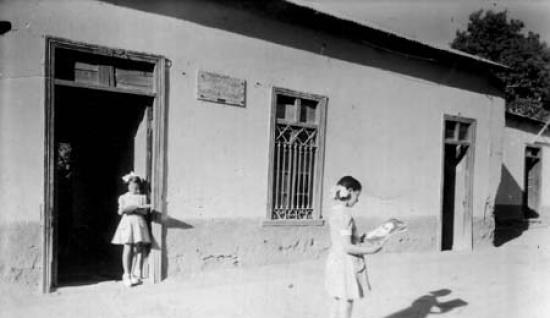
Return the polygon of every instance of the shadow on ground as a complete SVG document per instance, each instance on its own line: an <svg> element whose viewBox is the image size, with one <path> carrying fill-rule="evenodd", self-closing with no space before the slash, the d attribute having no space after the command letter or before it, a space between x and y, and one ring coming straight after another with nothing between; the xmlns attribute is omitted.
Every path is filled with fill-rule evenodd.
<svg viewBox="0 0 550 318"><path fill-rule="evenodd" d="M469 303L459 298L441 302L438 297L448 296L452 291L448 289L439 289L441 290L432 291L414 300L410 306L404 309L384 317L387 318L424 318L431 314L444 314L456 308L465 306Z"/></svg>

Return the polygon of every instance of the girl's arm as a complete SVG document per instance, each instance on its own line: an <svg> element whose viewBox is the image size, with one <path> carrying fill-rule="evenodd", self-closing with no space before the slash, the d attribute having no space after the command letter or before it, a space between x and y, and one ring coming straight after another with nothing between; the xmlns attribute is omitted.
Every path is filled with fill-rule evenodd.
<svg viewBox="0 0 550 318"><path fill-rule="evenodd" d="M147 201L144 196L141 204L137 206L135 211L133 212L135 213L144 216L148 214L150 210L151 205L147 203L146 203Z"/></svg>
<svg viewBox="0 0 550 318"><path fill-rule="evenodd" d="M341 236L342 244L345 252L352 255L361 256L367 254L373 254L379 252L382 248L385 242L386 241L372 242L368 242L368 241L358 245L354 244L354 239L352 236L352 227L353 227L351 218L346 220L344 224L342 224L340 232Z"/></svg>
<svg viewBox="0 0 550 318"><path fill-rule="evenodd" d="M118 204L118 215L127 214L135 213L138 208L138 206L134 205L126 205L126 202L125 202L123 197L119 197Z"/></svg>
<svg viewBox="0 0 550 318"><path fill-rule="evenodd" d="M149 213L150 205L148 204L144 204L146 205L142 205L138 206L134 212L134 213L142 215L147 215Z"/></svg>
<svg viewBox="0 0 550 318"><path fill-rule="evenodd" d="M126 206L122 209L123 213L129 214L133 213L137 213L139 206L135 205L129 205L127 206Z"/></svg>
<svg viewBox="0 0 550 318"><path fill-rule="evenodd" d="M117 211L119 215L121 215L125 213L124 208L125 208L124 203L123 197L122 196L118 198L118 211Z"/></svg>
<svg viewBox="0 0 550 318"><path fill-rule="evenodd" d="M344 249L346 253L353 255L359 256L367 254L373 254L378 252L382 249L383 245L383 242L375 242L377 243L366 242L360 245L356 245L351 243L351 236L347 236L348 240L347 238L345 245L344 243ZM345 237L342 238L345 239Z"/></svg>

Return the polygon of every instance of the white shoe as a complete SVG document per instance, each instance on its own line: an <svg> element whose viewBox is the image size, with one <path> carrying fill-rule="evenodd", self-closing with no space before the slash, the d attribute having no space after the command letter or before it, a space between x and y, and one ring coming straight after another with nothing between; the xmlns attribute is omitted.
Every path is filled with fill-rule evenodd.
<svg viewBox="0 0 550 318"><path fill-rule="evenodd" d="M122 282L124 286L128 287L132 287L133 283L131 278L129 274L124 274L122 278Z"/></svg>
<svg viewBox="0 0 550 318"><path fill-rule="evenodd" d="M142 283L142 281L140 277L132 275L132 277L130 279L132 285L137 285Z"/></svg>

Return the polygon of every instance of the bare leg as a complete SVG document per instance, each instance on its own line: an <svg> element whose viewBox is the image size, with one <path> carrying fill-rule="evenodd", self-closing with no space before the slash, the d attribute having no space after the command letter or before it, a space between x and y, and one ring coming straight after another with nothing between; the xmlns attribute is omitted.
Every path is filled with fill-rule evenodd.
<svg viewBox="0 0 550 318"><path fill-rule="evenodd" d="M123 267L124 275L129 275L131 272L133 253L133 246L130 244L125 244L123 248L122 263Z"/></svg>
<svg viewBox="0 0 550 318"><path fill-rule="evenodd" d="M135 275L136 273L137 278L141 279L142 278L143 258L143 251L144 249L143 244L139 244L139 242L136 246L136 263L134 266L138 268L134 270Z"/></svg>
<svg viewBox="0 0 550 318"><path fill-rule="evenodd" d="M340 318L351 318L353 303L353 301L352 300L340 299L340 308L339 315L340 313Z"/></svg>
<svg viewBox="0 0 550 318"><path fill-rule="evenodd" d="M337 298L333 298L331 302L330 314L330 318L339 318L339 314L340 300Z"/></svg>

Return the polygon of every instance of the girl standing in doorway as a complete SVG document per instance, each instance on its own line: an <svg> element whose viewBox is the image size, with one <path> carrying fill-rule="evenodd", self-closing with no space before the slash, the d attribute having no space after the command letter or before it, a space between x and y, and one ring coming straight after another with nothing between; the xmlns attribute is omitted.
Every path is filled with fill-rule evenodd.
<svg viewBox="0 0 550 318"><path fill-rule="evenodd" d="M352 208L357 202L362 188L360 182L351 176L345 176L340 179L333 191L334 204L329 215L330 236L332 243L327 260L325 286L329 294L333 298L331 316L333 318L347 318L351 317L353 301L363 297L366 289L370 290L364 258L364 254L372 254L378 252L382 248L383 242L377 243L364 243L359 245L361 238L357 236L355 222L351 214Z"/></svg>
<svg viewBox="0 0 550 318"><path fill-rule="evenodd" d="M141 283L142 275L144 245L151 243L151 239L148 227L146 222L144 216L148 214L150 206L147 203L147 198L142 192L142 188L144 180L139 176L131 172L122 178L128 187L128 192L120 196L118 200L118 214L123 216L122 217L112 240L112 244L123 245L122 259L123 273L122 281L125 286L129 287ZM132 274L132 269L135 269L135 275ZM135 263L133 263L134 257L135 253Z"/></svg>

